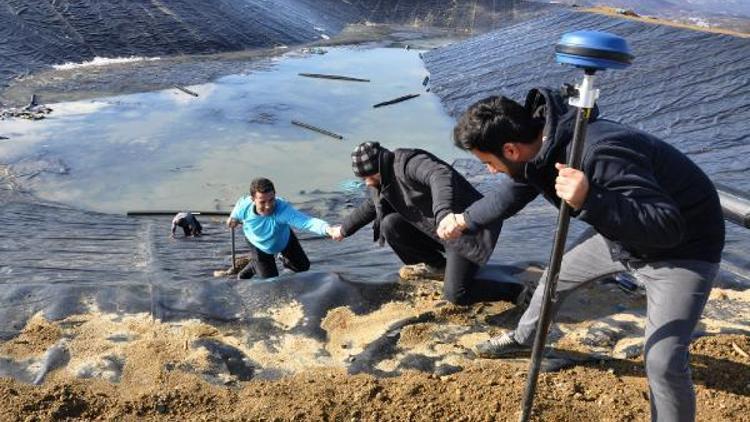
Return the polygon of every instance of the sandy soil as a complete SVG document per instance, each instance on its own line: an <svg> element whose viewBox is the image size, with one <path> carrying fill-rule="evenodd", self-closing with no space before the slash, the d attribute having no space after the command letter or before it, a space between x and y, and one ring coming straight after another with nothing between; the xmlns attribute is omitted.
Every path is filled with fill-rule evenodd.
<svg viewBox="0 0 750 422"><path fill-rule="evenodd" d="M368 375L347 376L343 371L331 369L311 370L277 381L251 381L238 388L224 388L211 385L196 377L178 373L162 374L140 374L150 381L137 385L130 383L118 385L99 380L55 381L41 387L35 387L0 378L0 419L11 421L34 420L59 420L65 418L139 420L143 419L224 420L447 420L509 421L516 419L525 379L526 364L479 360L464 372L442 377L414 372L394 378L378 379ZM535 420L577 421L582 420L615 421L645 420L648 414L647 388L641 362L624 360L576 367L554 374L541 374L535 408L543 414ZM700 338L693 346L692 366L697 387L699 421L750 421L750 360L736 352L735 347L750 351L750 339L744 335Z"/></svg>
<svg viewBox="0 0 750 422"><path fill-rule="evenodd" d="M508 303L478 304L468 308L452 307L439 299L439 282L420 282L406 302L391 302L370 314L356 315L347 307L333 308L320 324L327 334L323 341L294 334L294 328L304 320L298 301L263 313L286 333L274 342L260 341L247 345L242 327L216 327L197 320L164 323L145 315L110 315L91 313L52 323L35 316L19 336L0 345L0 355L19 360L40 357L50 346L64 342L71 355L66 366L51 372L40 387L5 378L0 378L0 421L80 419L169 420L399 420L516 421L528 365L527 359L497 360L477 359L469 350L477 343L512 325L519 313ZM614 359L604 356L601 360L595 359L555 373L541 374L536 402L537 420L574 421L635 421L649 418L648 389L641 359ZM697 389L699 421L749 421L750 409L750 335L720 334L697 339L692 346L692 368ZM407 355L433 356L445 364L460 366L464 370L449 375L403 370L399 376L379 378L368 374L348 375L346 368L351 359L380 338L387 337L395 323L427 313L432 318L402 327L397 345L401 352L375 363L384 372L403 367ZM576 310L586 299L595 305L586 310L592 316L611 308L613 303L636 305L643 299L600 288L601 297L591 290L571 299L576 305L563 312L553 334L557 350L575 356L593 353L579 340L602 319L584 320ZM246 382L226 373L217 374L209 352L194 342L207 339L235 347L261 366L289 374L273 380L257 378ZM734 303L750 303L749 292L717 289L709 302L710 313ZM732 322L703 320L707 332L720 332ZM618 321L638 318L625 312L606 317ZM213 372L212 384L204 375ZM121 370L113 367L112 362L120 362Z"/></svg>

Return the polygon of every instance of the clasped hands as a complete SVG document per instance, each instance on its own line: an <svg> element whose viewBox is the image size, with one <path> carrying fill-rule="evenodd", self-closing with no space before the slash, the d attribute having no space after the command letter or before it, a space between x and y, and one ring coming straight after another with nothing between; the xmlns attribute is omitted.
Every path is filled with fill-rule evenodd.
<svg viewBox="0 0 750 422"><path fill-rule="evenodd" d="M338 225L334 226L329 226L326 230L326 232L330 238L337 241L341 241L343 240L345 236L343 234L342 227L341 225Z"/></svg>
<svg viewBox="0 0 750 422"><path fill-rule="evenodd" d="M437 233L440 238L444 240L455 239L461 236L467 226L463 214L457 214L449 213L439 223L437 230Z"/></svg>
<svg viewBox="0 0 750 422"><path fill-rule="evenodd" d="M558 171L558 175L555 181L555 189L557 195L575 210L580 210L584 204L589 191L589 183L587 177L582 171L571 168L564 164L556 163L555 166ZM437 233L440 238L444 240L455 239L461 236L467 225L463 214L455 214L451 213L446 215L439 223Z"/></svg>

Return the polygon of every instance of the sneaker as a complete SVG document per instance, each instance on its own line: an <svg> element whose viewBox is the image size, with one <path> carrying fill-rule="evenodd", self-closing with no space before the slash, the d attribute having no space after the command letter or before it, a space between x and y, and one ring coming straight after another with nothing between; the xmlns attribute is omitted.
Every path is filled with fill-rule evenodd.
<svg viewBox="0 0 750 422"><path fill-rule="evenodd" d="M406 280L428 279L441 281L444 279L445 267L437 267L423 263L408 265L403 265L399 271L399 275L401 279Z"/></svg>
<svg viewBox="0 0 750 422"><path fill-rule="evenodd" d="M531 347L519 343L515 340L513 332L508 332L500 336L495 336L484 342L480 343L475 346L476 353L483 358L501 358L522 353L530 353Z"/></svg>

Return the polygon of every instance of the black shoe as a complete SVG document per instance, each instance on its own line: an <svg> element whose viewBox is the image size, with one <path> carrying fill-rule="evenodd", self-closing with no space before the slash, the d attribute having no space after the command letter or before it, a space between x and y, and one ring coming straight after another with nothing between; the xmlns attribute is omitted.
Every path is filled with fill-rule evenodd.
<svg viewBox="0 0 750 422"><path fill-rule="evenodd" d="M237 273L237 279L248 279L252 278L255 274L254 264L251 260L244 268Z"/></svg>
<svg viewBox="0 0 750 422"><path fill-rule="evenodd" d="M282 264L283 267L293 271L295 271L293 267L288 259L282 255L281 257L280 255L280 260Z"/></svg>
<svg viewBox="0 0 750 422"><path fill-rule="evenodd" d="M526 354L531 351L531 347L521 344L516 341L512 331L499 336L493 337L486 341L478 344L475 347L476 352L480 357L487 358L499 358L510 357L511 355Z"/></svg>

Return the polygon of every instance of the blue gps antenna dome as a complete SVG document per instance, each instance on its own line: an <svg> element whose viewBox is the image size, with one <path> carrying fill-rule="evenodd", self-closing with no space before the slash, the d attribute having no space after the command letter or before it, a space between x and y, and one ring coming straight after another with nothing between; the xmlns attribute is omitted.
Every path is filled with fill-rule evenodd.
<svg viewBox="0 0 750 422"><path fill-rule="evenodd" d="M606 32L584 30L564 34L555 48L557 62L591 70L623 69L629 66L634 58L625 39Z"/></svg>

